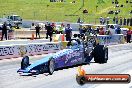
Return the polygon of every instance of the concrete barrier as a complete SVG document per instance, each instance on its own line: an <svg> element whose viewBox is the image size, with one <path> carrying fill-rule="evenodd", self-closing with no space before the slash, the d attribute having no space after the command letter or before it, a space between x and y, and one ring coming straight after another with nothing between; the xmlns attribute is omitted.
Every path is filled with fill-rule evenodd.
<svg viewBox="0 0 132 88"><path fill-rule="evenodd" d="M35 55L39 54L52 53L56 52L61 49L61 44L57 42L49 42L45 43L44 44L42 43L37 43L25 44L21 44L7 45L0 45L0 59L4 59L8 58L19 57L23 55Z"/></svg>
<svg viewBox="0 0 132 88"><path fill-rule="evenodd" d="M116 34L112 35L98 35L97 38L99 42L99 44L104 45L109 45L122 44L125 42L124 39L124 35L122 34Z"/></svg>
<svg viewBox="0 0 132 88"><path fill-rule="evenodd" d="M35 35L35 39L36 37L36 30L30 30L26 29L28 30L24 29L20 29L22 30L15 30L14 35L15 38L17 39L21 39L22 38L26 39L30 38L31 39L32 38L32 34L34 34ZM42 38L46 37L46 30L40 30L40 37Z"/></svg>
<svg viewBox="0 0 132 88"><path fill-rule="evenodd" d="M35 40L26 39L22 40L18 39L19 40L12 40L0 41L0 45L6 45L19 44L23 44L36 43L42 43L49 42L49 39L33 39Z"/></svg>
<svg viewBox="0 0 132 88"><path fill-rule="evenodd" d="M15 38L14 35L14 31L7 31L7 36L8 40L14 39ZM0 30L0 39L1 41L2 34L2 30ZM4 41L5 37L5 35L3 38Z"/></svg>
<svg viewBox="0 0 132 88"><path fill-rule="evenodd" d="M62 41L66 41L66 39L65 34L53 34L53 41L56 42Z"/></svg>

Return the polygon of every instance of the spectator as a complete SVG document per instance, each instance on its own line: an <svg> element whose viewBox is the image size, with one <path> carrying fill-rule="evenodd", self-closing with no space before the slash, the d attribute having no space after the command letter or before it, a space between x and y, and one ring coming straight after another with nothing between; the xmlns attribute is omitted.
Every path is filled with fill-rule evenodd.
<svg viewBox="0 0 132 88"><path fill-rule="evenodd" d="M104 18L102 18L102 24L104 25L106 21L106 19Z"/></svg>
<svg viewBox="0 0 132 88"><path fill-rule="evenodd" d="M115 33L117 34L121 34L121 30L119 26L117 29L116 27Z"/></svg>
<svg viewBox="0 0 132 88"><path fill-rule="evenodd" d="M67 24L67 27L65 28L66 40L67 41L71 41L72 33L72 27L71 29L70 24Z"/></svg>
<svg viewBox="0 0 132 88"><path fill-rule="evenodd" d="M84 14L88 13L88 11L89 10L85 9L83 11Z"/></svg>
<svg viewBox="0 0 132 88"><path fill-rule="evenodd" d="M49 22L48 25L45 26L45 27L47 31L46 36L46 38L47 40L49 35L50 37L50 43L52 41L53 29L51 25L50 24Z"/></svg>
<svg viewBox="0 0 132 88"><path fill-rule="evenodd" d="M129 26L130 20L131 19L127 18L127 26Z"/></svg>
<svg viewBox="0 0 132 88"><path fill-rule="evenodd" d="M109 23L110 18L108 17L106 19L108 25Z"/></svg>
<svg viewBox="0 0 132 88"><path fill-rule="evenodd" d="M99 34L99 31L100 27L98 26L96 30L96 33Z"/></svg>
<svg viewBox="0 0 132 88"><path fill-rule="evenodd" d="M53 29L53 33L57 34L56 26L55 23L52 23L51 26Z"/></svg>
<svg viewBox="0 0 132 88"><path fill-rule="evenodd" d="M132 17L130 20L130 26L132 26Z"/></svg>
<svg viewBox="0 0 132 88"><path fill-rule="evenodd" d="M33 22L30 29L30 30L34 30L35 28L35 24Z"/></svg>
<svg viewBox="0 0 132 88"><path fill-rule="evenodd" d="M72 3L76 3L76 1L74 1L76 0L72 1Z"/></svg>
<svg viewBox="0 0 132 88"><path fill-rule="evenodd" d="M100 24L103 24L103 17L101 15L100 20Z"/></svg>
<svg viewBox="0 0 132 88"><path fill-rule="evenodd" d="M80 16L77 21L77 23L80 23L81 21Z"/></svg>
<svg viewBox="0 0 132 88"><path fill-rule="evenodd" d="M91 34L95 34L95 32L92 28L91 26L88 26L87 30L85 30Z"/></svg>
<svg viewBox="0 0 132 88"><path fill-rule="evenodd" d="M34 22L33 24L32 22L32 26L35 26Z"/></svg>
<svg viewBox="0 0 132 88"><path fill-rule="evenodd" d="M85 27L84 25L83 30L84 35L87 30L86 26Z"/></svg>
<svg viewBox="0 0 132 88"><path fill-rule="evenodd" d="M40 32L41 26L40 28L38 23L36 27L35 26L36 32L36 39L38 34L39 38L40 38Z"/></svg>
<svg viewBox="0 0 132 88"><path fill-rule="evenodd" d="M61 23L61 26L64 27L65 26L64 23Z"/></svg>
<svg viewBox="0 0 132 88"><path fill-rule="evenodd" d="M117 5L116 3L116 7L119 7L118 3Z"/></svg>
<svg viewBox="0 0 132 88"><path fill-rule="evenodd" d="M122 17L120 17L120 25L122 25Z"/></svg>
<svg viewBox="0 0 132 88"><path fill-rule="evenodd" d="M2 30L2 27L0 27L0 30Z"/></svg>
<svg viewBox="0 0 132 88"><path fill-rule="evenodd" d="M112 4L114 4L114 0L112 0Z"/></svg>
<svg viewBox="0 0 132 88"><path fill-rule="evenodd" d="M84 27L80 26L79 31L80 34L84 33L83 32L83 28Z"/></svg>
<svg viewBox="0 0 132 88"><path fill-rule="evenodd" d="M63 34L64 23L63 25L63 22L59 28L59 34Z"/></svg>
<svg viewBox="0 0 132 88"><path fill-rule="evenodd" d="M132 30L131 32L130 28L127 32L127 43L132 43L130 42L131 38Z"/></svg>
<svg viewBox="0 0 132 88"><path fill-rule="evenodd" d="M108 30L106 30L105 34L107 35L111 35L111 32L109 28Z"/></svg>
<svg viewBox="0 0 132 88"><path fill-rule="evenodd" d="M128 0L126 0L126 3L128 3Z"/></svg>
<svg viewBox="0 0 132 88"><path fill-rule="evenodd" d="M124 18L124 22L123 25L126 25L126 18Z"/></svg>
<svg viewBox="0 0 132 88"><path fill-rule="evenodd" d="M132 14L132 10L131 9L130 14Z"/></svg>
<svg viewBox="0 0 132 88"><path fill-rule="evenodd" d="M118 0L115 0L115 4L119 4Z"/></svg>
<svg viewBox="0 0 132 88"><path fill-rule="evenodd" d="M114 25L110 25L111 30L112 29L115 29Z"/></svg>
<svg viewBox="0 0 132 88"><path fill-rule="evenodd" d="M56 2L56 0L50 0L50 2Z"/></svg>
<svg viewBox="0 0 132 88"><path fill-rule="evenodd" d="M115 24L115 16L113 19L113 24Z"/></svg>
<svg viewBox="0 0 132 88"><path fill-rule="evenodd" d="M64 2L64 0L59 0L62 2Z"/></svg>
<svg viewBox="0 0 132 88"><path fill-rule="evenodd" d="M104 31L103 26L101 29L100 27L99 34L100 35L104 35L105 34Z"/></svg>
<svg viewBox="0 0 132 88"><path fill-rule="evenodd" d="M13 28L10 22L9 25L9 26L12 31L12 29Z"/></svg>
<svg viewBox="0 0 132 88"><path fill-rule="evenodd" d="M2 33L1 42L3 39L4 34L7 41L7 23L5 21L4 24L2 26Z"/></svg>
<svg viewBox="0 0 132 88"><path fill-rule="evenodd" d="M118 24L118 17L115 18L115 23Z"/></svg>

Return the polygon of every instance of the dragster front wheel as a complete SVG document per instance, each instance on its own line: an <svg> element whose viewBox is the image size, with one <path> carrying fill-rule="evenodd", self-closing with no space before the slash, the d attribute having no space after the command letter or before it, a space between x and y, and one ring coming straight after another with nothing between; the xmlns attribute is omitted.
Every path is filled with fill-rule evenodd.
<svg viewBox="0 0 132 88"><path fill-rule="evenodd" d="M22 58L21 65L21 69L24 69L29 66L29 58L30 57L26 56Z"/></svg>
<svg viewBox="0 0 132 88"><path fill-rule="evenodd" d="M55 69L54 62L54 60L52 58L50 61L49 59L48 66L48 72L51 76L52 75Z"/></svg>

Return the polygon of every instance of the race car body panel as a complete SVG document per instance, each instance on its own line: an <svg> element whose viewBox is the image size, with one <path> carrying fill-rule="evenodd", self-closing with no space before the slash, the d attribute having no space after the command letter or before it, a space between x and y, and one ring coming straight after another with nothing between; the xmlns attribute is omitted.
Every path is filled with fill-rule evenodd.
<svg viewBox="0 0 132 88"><path fill-rule="evenodd" d="M17 71L18 72L28 73L32 73L32 70L37 71L41 70L41 68L46 67L46 65L49 60L49 59L53 56L49 55L45 57L39 60L38 60L31 64L28 64L30 65L23 69L22 68ZM46 69L45 68L45 70L46 70Z"/></svg>
<svg viewBox="0 0 132 88"><path fill-rule="evenodd" d="M47 56L42 59L38 60L29 66L25 69L25 72L29 72L30 70L34 68L38 68L39 66L40 64L40 66L46 64L46 62L48 62L51 56L52 55L49 55Z"/></svg>
<svg viewBox="0 0 132 88"><path fill-rule="evenodd" d="M55 59L55 64L56 68L64 67L67 66L71 66L77 64L82 63L82 61L83 57L82 59L83 53L82 55L80 49L73 49L75 50L69 49L64 49L64 50L57 52L59 53L54 54L53 58Z"/></svg>
<svg viewBox="0 0 132 88"><path fill-rule="evenodd" d="M73 66L74 65L83 63L85 61L84 58L84 54L82 45L78 45L80 46L74 46L68 49L64 49L54 54L49 54L45 57L44 57L41 59L36 61L32 64L29 64L26 68L22 69L19 69L18 72L29 73L35 72L39 72L40 73L42 71L46 72L48 69L49 62L52 58L54 61L54 67L55 69L69 66Z"/></svg>

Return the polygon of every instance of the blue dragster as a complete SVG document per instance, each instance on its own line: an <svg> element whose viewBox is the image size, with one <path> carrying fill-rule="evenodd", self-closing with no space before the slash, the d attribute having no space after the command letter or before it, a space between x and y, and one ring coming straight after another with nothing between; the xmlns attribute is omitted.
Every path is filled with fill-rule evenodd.
<svg viewBox="0 0 132 88"><path fill-rule="evenodd" d="M23 57L22 61L21 62L21 68L16 72L21 73L25 73L33 75L34 74L38 74L47 72L51 75L52 75L55 69L71 66L78 65L76 64L88 63L90 62L94 54L93 53L93 46L89 44L86 47L83 42L72 40L74 41L70 41L67 45L67 48L59 51L53 54L49 54L41 59L34 62L35 63L29 64L29 57L27 56ZM107 59L109 57L106 57L106 61ZM105 54L104 57L106 56Z"/></svg>

